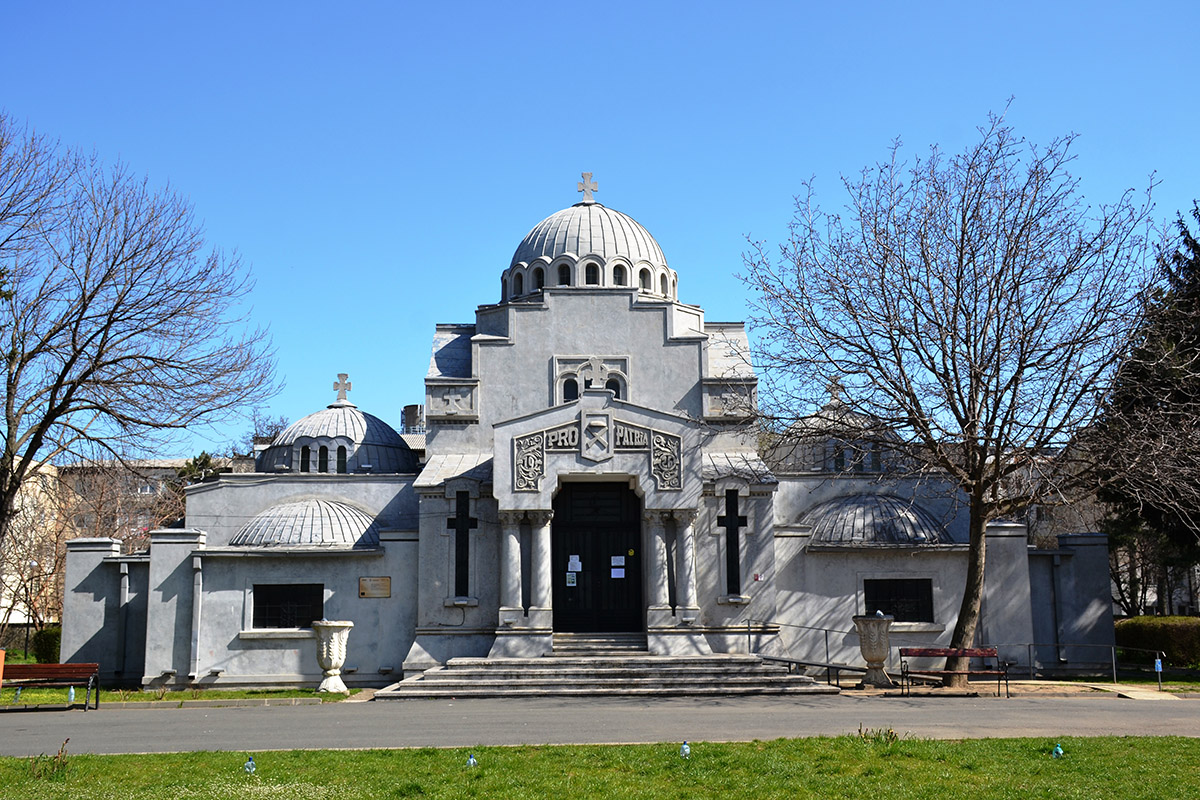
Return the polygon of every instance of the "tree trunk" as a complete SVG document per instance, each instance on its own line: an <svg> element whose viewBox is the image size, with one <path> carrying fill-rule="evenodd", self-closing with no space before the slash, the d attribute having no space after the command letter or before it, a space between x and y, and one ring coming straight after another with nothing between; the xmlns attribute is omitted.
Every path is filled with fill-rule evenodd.
<svg viewBox="0 0 1200 800"><path fill-rule="evenodd" d="M986 555L985 520L978 498L972 498L970 512L970 539L966 580L962 601L950 645L954 648L970 648L973 644L980 615L983 593ZM952 675L946 677L945 686L964 689L968 683L966 675ZM948 658L945 670L965 670L969 665L969 658Z"/></svg>

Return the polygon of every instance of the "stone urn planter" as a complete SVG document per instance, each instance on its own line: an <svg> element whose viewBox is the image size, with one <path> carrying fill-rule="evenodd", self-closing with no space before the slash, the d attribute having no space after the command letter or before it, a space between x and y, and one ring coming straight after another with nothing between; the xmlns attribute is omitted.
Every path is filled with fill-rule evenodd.
<svg viewBox="0 0 1200 800"><path fill-rule="evenodd" d="M317 642L317 658L324 676L317 692L349 694L348 689L341 678L341 670L345 663L349 630L355 625L352 621L344 621L319 620L312 623Z"/></svg>
<svg viewBox="0 0 1200 800"><path fill-rule="evenodd" d="M895 617L888 615L855 615L853 619L860 641L861 652L867 663L867 671L858 687L868 687L889 688L895 686L885 672L885 664L890 650L889 629Z"/></svg>

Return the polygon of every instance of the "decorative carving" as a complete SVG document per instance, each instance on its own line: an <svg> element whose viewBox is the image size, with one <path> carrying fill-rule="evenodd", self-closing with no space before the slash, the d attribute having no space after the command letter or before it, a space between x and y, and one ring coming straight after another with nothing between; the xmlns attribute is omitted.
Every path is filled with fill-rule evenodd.
<svg viewBox="0 0 1200 800"><path fill-rule="evenodd" d="M537 528L544 527L550 524L554 514L553 510L545 509L547 510L537 510L526 512L528 518L532 527Z"/></svg>
<svg viewBox="0 0 1200 800"><path fill-rule="evenodd" d="M885 662L890 651L889 630L895 617L888 615L879 615L875 616L856 616L852 618L860 638L860 649L868 668L859 687L870 686L886 688L895 686L885 672Z"/></svg>
<svg viewBox="0 0 1200 800"><path fill-rule="evenodd" d="M352 389L352 385L348 380L348 373L338 373L338 380L334 382L333 389L338 392L336 402L343 403L348 403L347 392Z"/></svg>
<svg viewBox="0 0 1200 800"><path fill-rule="evenodd" d="M350 694L341 677L341 669L346 660L347 642L349 630L355 626L352 621L339 621L322 620L311 623L317 639L316 655L323 674L323 680L319 687L318 692Z"/></svg>
<svg viewBox="0 0 1200 800"><path fill-rule="evenodd" d="M698 517L699 513L697 509L675 509L672 513L676 522L681 525L694 525Z"/></svg>
<svg viewBox="0 0 1200 800"><path fill-rule="evenodd" d="M600 389L605 388L609 379L614 379L626 389L620 392L622 399L628 400L629 372L629 356L555 356L553 362L554 374L559 385L567 378L577 379L580 392L590 388Z"/></svg>
<svg viewBox="0 0 1200 800"><path fill-rule="evenodd" d="M652 441L651 464L651 471L660 490L675 491L682 490L681 455L682 440L680 437L658 432L653 432Z"/></svg>
<svg viewBox="0 0 1200 800"><path fill-rule="evenodd" d="M614 448L618 451L649 451L651 431L646 429L615 420Z"/></svg>
<svg viewBox="0 0 1200 800"><path fill-rule="evenodd" d="M443 390L440 397L443 413L447 415L456 415L473 412L472 395L471 389L467 387L454 387Z"/></svg>
<svg viewBox="0 0 1200 800"><path fill-rule="evenodd" d="M498 519L502 527L517 526L525 519L525 512L521 511L500 511L498 514Z"/></svg>
<svg viewBox="0 0 1200 800"><path fill-rule="evenodd" d="M579 447L579 426L573 423L544 431L545 443L545 450L549 452L576 452Z"/></svg>
<svg viewBox="0 0 1200 800"><path fill-rule="evenodd" d="M610 459L613 453L612 421L610 415L606 412L587 412L580 415L580 454L583 458L596 462L600 462Z"/></svg>
<svg viewBox="0 0 1200 800"><path fill-rule="evenodd" d="M598 184L592 180L593 173L589 172L582 172L581 176L583 180L577 183L577 191L582 192L584 196L583 203L594 203L593 192L598 190Z"/></svg>
<svg viewBox="0 0 1200 800"><path fill-rule="evenodd" d="M545 472L544 435L541 431L527 436L514 438L513 490L517 492L538 492L540 488L540 481Z"/></svg>

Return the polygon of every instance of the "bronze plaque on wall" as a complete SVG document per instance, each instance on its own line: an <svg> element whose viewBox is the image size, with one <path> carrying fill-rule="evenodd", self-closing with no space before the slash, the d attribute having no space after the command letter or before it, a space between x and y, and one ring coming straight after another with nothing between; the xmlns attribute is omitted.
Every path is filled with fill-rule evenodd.
<svg viewBox="0 0 1200 800"><path fill-rule="evenodd" d="M390 598L391 594L391 580L390 576L384 576L380 577L359 577L359 598Z"/></svg>

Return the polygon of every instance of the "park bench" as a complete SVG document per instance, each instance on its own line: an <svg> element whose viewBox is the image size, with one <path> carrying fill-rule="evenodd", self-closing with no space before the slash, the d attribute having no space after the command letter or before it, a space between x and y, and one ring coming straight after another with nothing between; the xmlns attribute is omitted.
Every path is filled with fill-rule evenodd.
<svg viewBox="0 0 1200 800"><path fill-rule="evenodd" d="M98 708L99 696L99 663L66 663L64 664L5 664L3 672L3 685L17 688L32 687L64 688L73 686L86 687L84 710L86 711L92 703L93 690L95 694L94 707Z"/></svg>
<svg viewBox="0 0 1200 800"><path fill-rule="evenodd" d="M903 694L910 694L915 677L966 675L969 679L971 675L997 676L997 697L1002 683L1006 697L1010 697L1007 670L1008 665L1000 660L996 647L962 648L950 648L923 647L919 648L899 648L901 662L901 686ZM972 668L968 660L966 669L957 670L916 667L911 665L909 659L916 658L927 658L946 659L958 657L984 661L991 658L995 666L989 666L985 663L982 667Z"/></svg>

